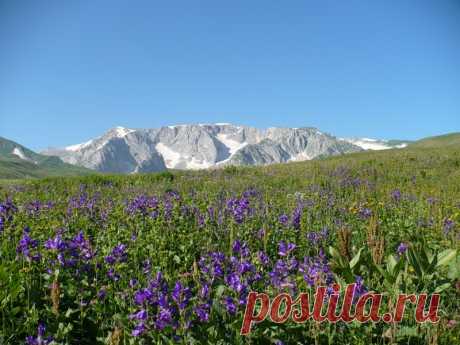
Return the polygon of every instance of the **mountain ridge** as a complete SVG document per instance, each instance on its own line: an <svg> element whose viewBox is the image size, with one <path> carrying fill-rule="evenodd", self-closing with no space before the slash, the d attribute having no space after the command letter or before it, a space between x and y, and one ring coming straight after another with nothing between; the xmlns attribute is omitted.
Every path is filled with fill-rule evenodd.
<svg viewBox="0 0 460 345"><path fill-rule="evenodd" d="M271 127L266 129L223 123L214 124L189 124L173 125L147 129L132 129L119 126L111 129L102 135L83 143L59 148L49 148L41 154L58 156L65 162L104 172L130 173L162 171L168 169L204 169L229 165L260 165L307 160L328 156L363 151L363 147L349 139L341 139L312 127L291 128L287 127ZM384 141L379 141L379 149L396 147Z"/></svg>
<svg viewBox="0 0 460 345"><path fill-rule="evenodd" d="M90 174L95 172L82 167L75 166L64 162L58 157L54 156L48 156L39 154L29 149L24 146L6 138L0 136L0 178L33 178L51 176L66 176Z"/></svg>

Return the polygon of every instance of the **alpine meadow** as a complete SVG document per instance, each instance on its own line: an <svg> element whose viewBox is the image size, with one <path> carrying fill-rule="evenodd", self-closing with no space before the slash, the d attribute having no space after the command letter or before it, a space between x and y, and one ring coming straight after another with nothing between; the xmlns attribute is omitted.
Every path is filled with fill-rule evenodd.
<svg viewBox="0 0 460 345"><path fill-rule="evenodd" d="M0 345L460 345L460 0L320 1L307 0L283 2L266 0L198 1L112 0L46 1L0 0Z"/></svg>
<svg viewBox="0 0 460 345"><path fill-rule="evenodd" d="M460 147L448 137L438 137L399 149L360 152L308 161L252 167L229 166L218 169L191 171L172 170L158 173L126 175L95 174L84 176L13 180L1 180L0 187L0 344L108 344L112 345L149 344L458 344L460 340L460 245ZM253 325L250 335L240 335L247 297L251 291L262 291L273 297L283 292L295 297L300 293L313 293L318 286L331 287L335 282L342 287L355 282L354 293L358 297L368 292L381 292L386 301L380 313L391 312L396 296L403 294L440 293L439 323L417 323L414 318L415 305L408 304L401 323L317 322L313 320L277 324L267 320Z"/></svg>

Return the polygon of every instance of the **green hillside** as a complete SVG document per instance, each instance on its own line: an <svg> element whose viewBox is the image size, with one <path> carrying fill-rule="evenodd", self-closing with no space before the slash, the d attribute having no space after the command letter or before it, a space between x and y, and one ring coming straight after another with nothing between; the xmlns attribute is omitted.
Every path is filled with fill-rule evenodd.
<svg viewBox="0 0 460 345"><path fill-rule="evenodd" d="M314 344L425 345L430 337L436 336L438 345L458 344L459 330L454 321L459 320L460 244L460 149L450 145L444 147L369 151L309 161L253 167L227 167L222 169L122 175L98 175L9 181L0 187L0 251L0 301L4 300L0 315L0 344L23 344L27 336L36 345L38 322L43 322L41 333L56 340L52 344L130 344L134 345L159 344L253 344ZM272 323L269 318L253 327L250 335L243 337L240 333L249 291L264 292L273 300L281 291L297 298L299 292L313 294L317 285L332 288L334 283L341 284L341 297L347 284L356 283L357 299L369 290L383 295L382 312L392 316L395 297L400 294L440 293L439 323L420 323L414 318L416 306L408 302L402 322L391 324L383 322L317 322L311 319L296 324L290 317L285 323ZM159 297L165 307L157 305Z"/></svg>
<svg viewBox="0 0 460 345"><path fill-rule="evenodd" d="M451 133L443 135L430 137L422 139L411 144L412 147L427 148L432 148L450 146L456 146L460 147L460 133Z"/></svg>
<svg viewBox="0 0 460 345"><path fill-rule="evenodd" d="M36 153L29 149L13 141L0 137L0 179L38 178L52 176L66 176L87 175L95 172L91 170L65 163L57 157L41 155Z"/></svg>

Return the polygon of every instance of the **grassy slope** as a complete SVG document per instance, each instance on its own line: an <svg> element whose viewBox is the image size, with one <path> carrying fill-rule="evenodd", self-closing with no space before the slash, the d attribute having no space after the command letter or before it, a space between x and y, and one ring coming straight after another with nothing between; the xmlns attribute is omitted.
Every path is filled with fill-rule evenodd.
<svg viewBox="0 0 460 345"><path fill-rule="evenodd" d="M38 154L30 150L25 147L10 140L0 137L0 179L40 178L50 176L66 176L94 174L94 171L62 162L59 158ZM22 159L11 153L14 148L20 148L29 161Z"/></svg>
<svg viewBox="0 0 460 345"><path fill-rule="evenodd" d="M443 135L425 138L420 140L416 142L411 145L412 147L425 148L431 148L440 147L453 146L460 147L460 133L451 133Z"/></svg>
<svg viewBox="0 0 460 345"><path fill-rule="evenodd" d="M94 171L84 168L75 166L61 162L62 161L57 162L53 159L43 161L37 164L19 159L20 158L0 157L0 179L10 179L33 178L40 178L54 176L69 176L82 175L95 174Z"/></svg>
<svg viewBox="0 0 460 345"><path fill-rule="evenodd" d="M261 223L274 230L274 220L281 212L294 210L296 203L295 193L302 193L316 202L315 207L305 212L303 231L315 231L325 225L332 224L341 207L351 210L347 219L354 230L352 242L356 249L366 245L366 223L353 220L358 205L363 204L380 212L386 241L386 255L394 251L400 241L410 241L420 246L423 240L432 248L447 248L447 240L442 237L442 220L447 216L459 217L457 206L460 200L460 147L453 146L437 148L410 147L406 149L364 152L311 161L256 167L228 167L224 169L197 171L178 171L149 174L121 175L97 175L78 177L19 181L30 186L26 193L18 194L20 205L34 199L55 200L65 208L69 198L80 193L82 183L92 194L101 191L106 200L113 200L119 208L104 232L98 231L92 232L102 237L98 243L116 244L121 238L128 239L132 229L124 218L124 201L140 194L155 195L171 188L176 189L187 199L190 205L197 206L204 211L208 205L217 205L221 195L223 199L255 186L269 207L267 216L259 215L255 223L242 224L244 229L258 228ZM132 251L138 256L153 257L155 264L163 268L172 280L178 272L185 272L192 266L192 262L207 248L225 250L230 242L228 232L219 232L211 226L199 230L193 222L184 222L169 228L165 225L158 226L151 223L135 223L139 228L143 227L144 242L133 244ZM381 344L383 330L373 331L354 325L338 332L337 338L344 332L344 337L356 336L356 343ZM397 188L405 195L415 195L418 201L410 202L408 207L391 203L390 192ZM451 316L458 308L453 287L450 293L442 296L443 312ZM49 222L31 217L25 218L35 233L51 232ZM439 344L455 344L453 330L443 331ZM341 182L351 180L347 178L361 178L365 183L354 188L342 187ZM419 219L428 219L434 217L433 228L429 230L415 225ZM89 227L85 231L98 227L91 223L87 224L83 215L73 228ZM424 344L423 340L401 338L399 344ZM379 291L384 287L376 279L365 282ZM96 318L98 326L106 335L108 327L101 318ZM306 239L305 232L290 235L298 242ZM424 201L428 198L439 200L432 208ZM322 186L327 193L308 188L315 185ZM330 208L327 203L330 196L334 198L336 206ZM290 336L289 329L278 331L284 336ZM273 242L269 242L268 249L275 253ZM104 310L104 316L111 320L112 314ZM332 343L346 343L342 337ZM289 236L287 231L279 232L279 236ZM410 327L418 332L420 328L408 323ZM367 182L375 185L375 189L366 187ZM14 322L24 322L16 317L11 317ZM13 248L11 263L16 262ZM141 267L137 260L132 267ZM43 292L49 293L49 289L41 287ZM111 299L108 308L116 303ZM254 251L259 244L254 240ZM0 183L0 196L4 192ZM175 264L176 256L182 260ZM271 236L278 236L273 230ZM67 280L64 286L72 284ZM346 171L343 179L341 171Z"/></svg>
<svg viewBox="0 0 460 345"><path fill-rule="evenodd" d="M411 184L411 178L422 179L426 190L435 190L442 194L447 190L455 195L460 195L460 147L451 146L444 148L412 148L377 151L370 151L331 157L319 160L268 165L269 166L247 166L239 167L231 166L223 169L192 171L171 171L159 173L124 175L100 175L78 176L70 178L59 178L51 177L47 182L70 184L77 183L103 185L107 183L120 187L130 185L134 188L152 187L152 183L160 190L172 188L181 190L187 183L192 183L197 192L203 192L211 190L243 190L251 186L270 189L270 193L284 195L303 189L308 185L316 182L321 184L327 176L336 170L345 167L355 172L357 177L372 178L382 186L402 186Z"/></svg>

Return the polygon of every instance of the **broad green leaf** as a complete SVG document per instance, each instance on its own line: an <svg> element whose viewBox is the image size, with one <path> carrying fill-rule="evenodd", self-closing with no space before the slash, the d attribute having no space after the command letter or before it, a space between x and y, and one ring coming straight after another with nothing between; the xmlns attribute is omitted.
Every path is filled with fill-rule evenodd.
<svg viewBox="0 0 460 345"><path fill-rule="evenodd" d="M393 274L395 268L398 263L398 262L394 256L395 255L389 255L387 259L387 271L391 274Z"/></svg>
<svg viewBox="0 0 460 345"><path fill-rule="evenodd" d="M453 280L460 278L460 256L457 256L456 259L451 261L449 266L448 277Z"/></svg>
<svg viewBox="0 0 460 345"><path fill-rule="evenodd" d="M331 256L331 257L336 258L341 258L341 257L340 253L334 248L335 247L329 246L329 252Z"/></svg>
<svg viewBox="0 0 460 345"><path fill-rule="evenodd" d="M352 259L349 264L350 268L353 269L359 261L363 248L360 248L358 252Z"/></svg>
<svg viewBox="0 0 460 345"><path fill-rule="evenodd" d="M436 267L439 267L447 265L452 260L456 257L457 253L458 252L454 249L448 249L438 254L437 258L437 260L438 258Z"/></svg>

